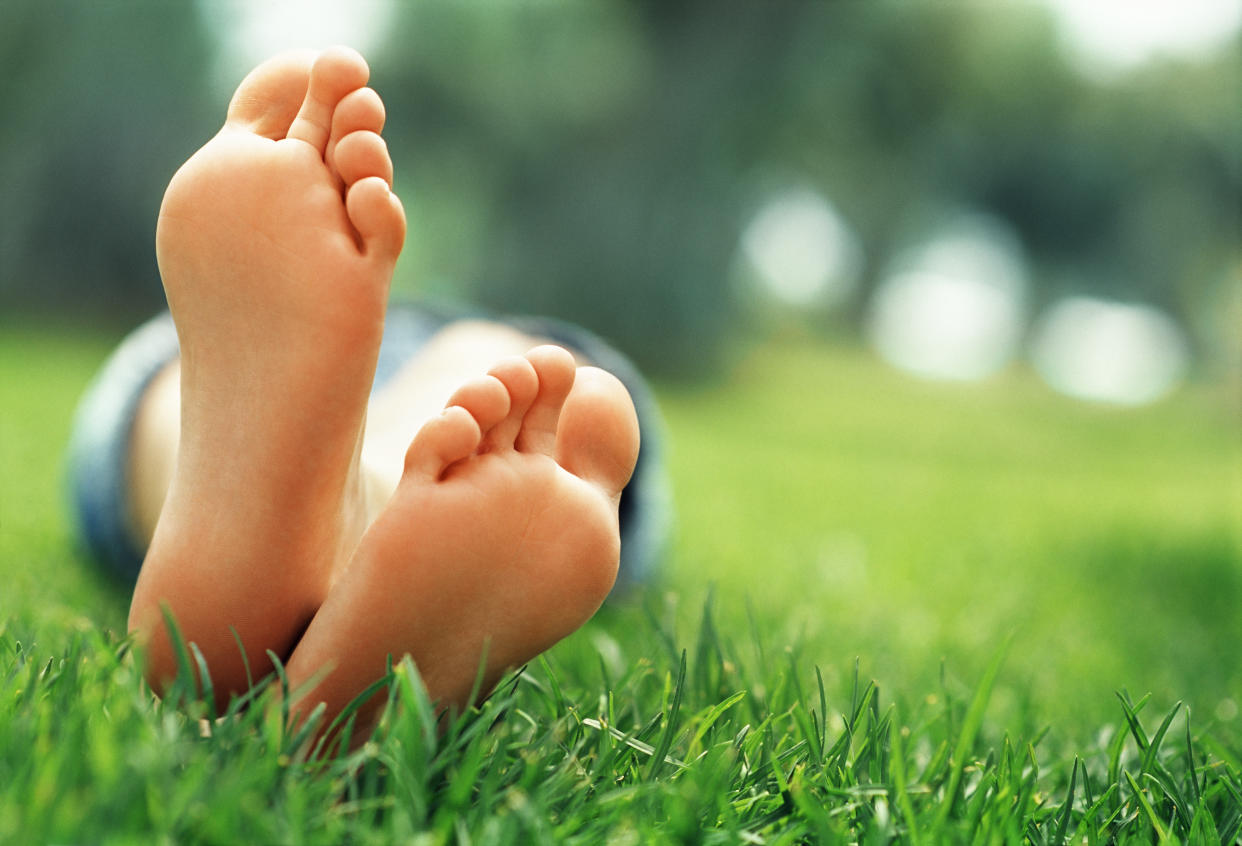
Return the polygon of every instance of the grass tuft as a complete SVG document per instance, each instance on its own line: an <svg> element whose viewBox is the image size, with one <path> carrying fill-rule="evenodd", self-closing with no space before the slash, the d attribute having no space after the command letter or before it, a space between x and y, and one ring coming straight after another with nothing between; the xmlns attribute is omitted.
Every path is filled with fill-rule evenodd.
<svg viewBox="0 0 1242 846"><path fill-rule="evenodd" d="M181 675L162 701L144 683L140 656L124 636L126 590L108 581L74 549L50 468L59 460L75 399L112 340L47 336L10 326L0 336L0 462L18 482L0 504L0 843L761 843L1230 843L1242 837L1242 745L1237 721L1242 584L1234 497L1223 497L1236 471L1236 416L1207 388L1166 406L1123 414L1062 403L1019 375L980 390L934 387L897 378L858 354L794 345L755 352L727 386L664 391L682 534L668 579L631 607L608 607L599 619L462 712L438 718L413 663L398 660L364 696L386 697L377 725L360 726L356 700L315 747L304 743L322 717L291 726L281 669L215 712L210 669L190 644L176 649ZM997 632L1017 631L1007 652L996 650Z"/></svg>
<svg viewBox="0 0 1242 846"><path fill-rule="evenodd" d="M727 640L656 659L626 656L629 669L602 695L549 657L508 678L491 697L459 714L438 717L413 663L403 659L337 719L336 741L305 752L319 715L295 727L273 695L285 685L279 664L272 688L212 719L208 672L189 662L162 703L150 694L128 643L86 628L56 652L43 652L11 621L0 633L0 840L22 842L124 839L150 833L172 842L225 839L386 842L428 833L436 843L493 840L592 842L597 837L671 842L711 831L727 842L1001 842L1066 843L1235 841L1242 812L1237 771L1185 722L1182 741L1169 745L1172 726L1187 713L1177 704L1149 734L1140 715L1145 703L1119 693L1119 719L1111 737L1093 750L1054 752L997 733L987 718L987 704L1001 674L1004 649L999 650L968 701L927 696L911 709L884 702L874 682L863 681L856 663L848 684L832 690L819 672L814 697L806 697L796 662L748 670ZM386 684L389 702L373 734L350 749L356 707ZM765 706L755 706L747 691L768 690ZM648 633L652 644L669 634Z"/></svg>

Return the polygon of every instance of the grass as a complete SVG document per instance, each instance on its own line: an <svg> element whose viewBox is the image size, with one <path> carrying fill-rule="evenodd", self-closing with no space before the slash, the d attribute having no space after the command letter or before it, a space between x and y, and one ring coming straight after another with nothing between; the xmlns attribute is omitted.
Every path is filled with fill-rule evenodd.
<svg viewBox="0 0 1242 846"><path fill-rule="evenodd" d="M931 386L891 373L863 354L795 342L753 350L725 385L663 390L681 532L665 582L605 613L438 735L414 667L396 666L385 723L358 751L305 758L274 708L239 708L214 721L189 689L162 703L148 695L123 637L125 590L99 577L69 540L56 470L74 400L113 338L5 330L0 333L0 544L0 842L580 843L1007 842L1060 843L1242 842L1242 672L1234 644L1242 642L1237 415L1222 390L1202 385L1163 405L1135 412L1096 408L1057 399L1021 370L985 386Z"/></svg>

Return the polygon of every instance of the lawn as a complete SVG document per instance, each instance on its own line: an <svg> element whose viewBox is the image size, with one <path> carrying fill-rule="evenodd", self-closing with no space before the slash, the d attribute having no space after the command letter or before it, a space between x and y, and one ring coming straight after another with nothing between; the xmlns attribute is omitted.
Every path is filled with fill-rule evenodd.
<svg viewBox="0 0 1242 846"><path fill-rule="evenodd" d="M616 605L439 735L411 667L395 669L391 712L376 736L353 753L306 758L274 709L253 707L205 724L202 702L158 703L143 689L123 639L126 591L98 576L73 545L63 511L60 457L75 399L114 337L6 327L0 337L0 842L793 842L1114 841L1237 842L1242 821L1242 665L1236 654L1242 639L1242 469L1236 400L1207 379L1157 407L1126 411L1059 399L1019 367L985 385L934 385L895 374L861 351L796 340L755 348L717 385L662 385L679 533L665 577L650 589Z"/></svg>

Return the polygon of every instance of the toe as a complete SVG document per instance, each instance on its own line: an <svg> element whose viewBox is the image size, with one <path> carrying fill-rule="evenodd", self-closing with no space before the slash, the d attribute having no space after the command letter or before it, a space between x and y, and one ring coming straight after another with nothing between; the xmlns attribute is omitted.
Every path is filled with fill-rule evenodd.
<svg viewBox="0 0 1242 846"><path fill-rule="evenodd" d="M462 407L474 417L484 435L493 427L505 418L510 409L510 395L502 382L494 376L488 375L470 381L458 388L449 400L447 405Z"/></svg>
<svg viewBox="0 0 1242 846"><path fill-rule="evenodd" d="M386 261L394 261L399 254L404 241L406 224L402 204L382 177L366 177L353 183L346 196L346 208L350 221L361 237L364 252Z"/></svg>
<svg viewBox="0 0 1242 846"><path fill-rule="evenodd" d="M393 168L386 144L379 134L366 130L360 130L345 136L336 146L334 155L336 170L345 185L351 185L361 179L368 177L380 177L388 186L392 184Z"/></svg>
<svg viewBox="0 0 1242 846"><path fill-rule="evenodd" d="M605 371L592 367L578 368L577 376L562 409L556 441L557 462L568 471L603 488L611 497L619 494L632 475L639 451L639 424L629 393L618 379Z"/></svg>
<svg viewBox="0 0 1242 846"><path fill-rule="evenodd" d="M380 97L372 88L364 87L350 92L341 99L333 112L332 123L326 158L330 166L335 166L335 149L340 140L351 133L363 130L378 133L382 131L386 117L384 105Z"/></svg>
<svg viewBox="0 0 1242 846"><path fill-rule="evenodd" d="M248 74L236 90L228 108L227 123L275 140L285 137L306 96L313 62L316 54L308 49L283 53L264 62Z"/></svg>
<svg viewBox="0 0 1242 846"><path fill-rule="evenodd" d="M540 380L537 396L525 415L515 443L519 451L552 455L555 447L557 429L562 407L574 383L576 367L572 354L560 347L545 344L532 350L526 355Z"/></svg>
<svg viewBox="0 0 1242 846"><path fill-rule="evenodd" d="M441 415L426 422L416 435L405 456L405 473L418 475L428 479L439 479L450 465L471 455L479 445L481 436L479 424L466 409L459 406L450 406Z"/></svg>
<svg viewBox="0 0 1242 846"><path fill-rule="evenodd" d="M527 358L514 356L502 360L490 370L489 374L501 382L509 396L509 410L505 417L487 432L480 450L486 452L511 449L522 426L523 419L539 390L538 376Z"/></svg>
<svg viewBox="0 0 1242 846"><path fill-rule="evenodd" d="M288 138L304 141L324 156L326 151L336 107L347 94L364 86L369 76L368 66L358 53L348 48L338 47L324 51L316 58L312 67L305 98L289 129Z"/></svg>

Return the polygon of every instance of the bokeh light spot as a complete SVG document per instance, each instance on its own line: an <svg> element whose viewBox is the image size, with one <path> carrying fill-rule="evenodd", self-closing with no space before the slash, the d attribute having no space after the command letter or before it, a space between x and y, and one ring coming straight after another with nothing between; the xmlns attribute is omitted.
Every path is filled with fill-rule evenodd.
<svg viewBox="0 0 1242 846"><path fill-rule="evenodd" d="M1189 361L1187 346L1180 329L1165 314L1149 306L1125 304L1083 297L1071 297L1054 304L1039 322L1033 335L1032 359L1037 370L1053 389L1078 398L1125 405L1139 405L1156 401L1171 392L1184 377Z"/></svg>
<svg viewBox="0 0 1242 846"><path fill-rule="evenodd" d="M777 299L790 305L801 306L814 304L830 306L841 302L854 291L861 262L861 250L856 236L829 201L813 190L799 188L783 193L759 209L742 235L743 253L766 290Z"/></svg>
<svg viewBox="0 0 1242 846"><path fill-rule="evenodd" d="M1242 0L1145 0L1137 3L1126 0L1045 0L1057 14L1071 55L1079 68L1091 77L1106 78L1116 75L1158 56L1194 57L1217 50L1229 43L1242 25Z"/></svg>
<svg viewBox="0 0 1242 846"><path fill-rule="evenodd" d="M393 0L201 0L204 17L216 33L222 45L219 71L223 80L236 79L264 60L282 51L299 48L321 49L338 44L350 46L372 59L388 32L395 9Z"/></svg>
<svg viewBox="0 0 1242 846"><path fill-rule="evenodd" d="M954 380L980 380L1004 366L1016 353L1022 328L1025 281L1024 262L1015 239L1001 222L985 216L971 215L957 218L923 242L898 256L892 273L879 285L871 305L869 328L871 340L881 355L894 366L927 377Z"/></svg>

